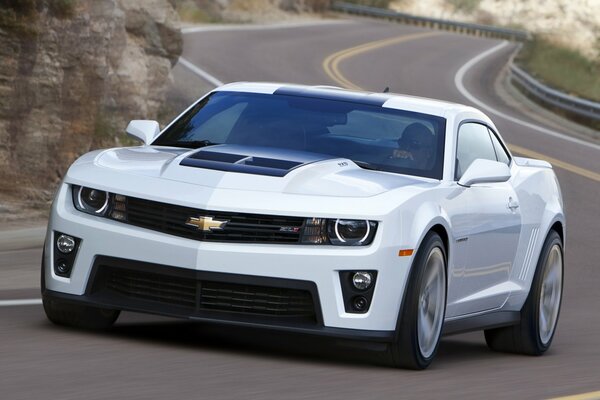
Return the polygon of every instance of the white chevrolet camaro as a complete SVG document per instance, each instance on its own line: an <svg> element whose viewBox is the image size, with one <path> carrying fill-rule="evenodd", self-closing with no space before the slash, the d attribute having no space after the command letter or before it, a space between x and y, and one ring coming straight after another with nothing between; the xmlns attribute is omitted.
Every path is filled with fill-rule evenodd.
<svg viewBox="0 0 600 400"><path fill-rule="evenodd" d="M131 121L126 132L144 142L142 146L93 151L74 161L58 190L51 212L42 265L42 290L45 313L55 323L85 328L106 328L114 323L122 309L217 323L307 333L381 344L394 365L417 369L428 367L436 353L441 335L484 329L486 341L493 350L539 355L549 349L556 327L561 303L565 223L560 188L551 166L546 162L512 156L489 118L472 107L428 99L384 93L353 92L336 88L262 83L236 83L222 86L197 101L161 132L156 121Z"/></svg>

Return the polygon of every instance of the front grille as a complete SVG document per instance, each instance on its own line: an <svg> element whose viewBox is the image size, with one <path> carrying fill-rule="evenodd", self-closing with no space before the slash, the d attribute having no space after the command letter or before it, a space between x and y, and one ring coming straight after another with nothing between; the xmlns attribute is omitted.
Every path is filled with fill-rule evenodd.
<svg viewBox="0 0 600 400"><path fill-rule="evenodd" d="M246 312L282 316L314 316L314 307L310 293L302 290L286 289L270 287L250 286L216 282L205 282L200 288L200 303L203 308L225 311Z"/></svg>
<svg viewBox="0 0 600 400"><path fill-rule="evenodd" d="M173 277L167 277L157 274L147 273L109 268L104 272L105 276L105 287L114 291L132 298L161 302L162 303L195 309L196 305L196 299L197 283L192 279Z"/></svg>
<svg viewBox="0 0 600 400"><path fill-rule="evenodd" d="M127 197L125 216L122 221L137 226L195 240L226 242L283 243L299 243L305 218L213 211L208 211L131 197ZM204 231L195 226L186 225L191 217L197 219L201 217L210 217L215 221L226 221L223 227L209 231Z"/></svg>
<svg viewBox="0 0 600 400"><path fill-rule="evenodd" d="M186 309L189 314L205 311L215 311L259 315L273 317L283 317L298 318L305 320L316 321L315 309L311 293L306 290L215 281L174 276L110 267L101 267L95 280L94 292L100 292L107 289L128 298Z"/></svg>

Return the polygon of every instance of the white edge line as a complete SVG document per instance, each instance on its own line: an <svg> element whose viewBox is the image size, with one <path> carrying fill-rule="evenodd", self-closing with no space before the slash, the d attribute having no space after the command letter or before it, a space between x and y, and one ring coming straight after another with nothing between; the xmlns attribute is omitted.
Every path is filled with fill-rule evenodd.
<svg viewBox="0 0 600 400"><path fill-rule="evenodd" d="M488 111L493 114L517 124L521 125L547 135L584 146L596 150L600 150L600 145L592 143L576 138L564 134L508 115L486 104L471 94L464 86L464 77L468 70L485 58L505 47L509 43L506 41L503 42L479 54L468 61L463 65L459 69L456 73L454 79L455 86L463 96L479 107Z"/></svg>
<svg viewBox="0 0 600 400"><path fill-rule="evenodd" d="M41 299L22 299L20 300L0 300L0 307L21 306L35 305L39 305L43 303Z"/></svg>
<svg viewBox="0 0 600 400"><path fill-rule="evenodd" d="M224 85L224 83L212 75L200 68L195 65L189 61L182 57L179 57L179 63L180 63L189 70L207 81L217 87Z"/></svg>

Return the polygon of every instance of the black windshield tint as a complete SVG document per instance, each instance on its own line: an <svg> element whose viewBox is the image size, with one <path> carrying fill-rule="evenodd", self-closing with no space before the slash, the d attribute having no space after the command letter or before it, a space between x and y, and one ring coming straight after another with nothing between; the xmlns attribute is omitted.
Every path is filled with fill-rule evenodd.
<svg viewBox="0 0 600 400"><path fill-rule="evenodd" d="M352 102L290 95L229 92L215 92L202 100L171 125L153 144L167 146L194 147L194 143L231 144L272 147L325 154L336 157L348 158L372 169L442 179L445 119L435 116Z"/></svg>

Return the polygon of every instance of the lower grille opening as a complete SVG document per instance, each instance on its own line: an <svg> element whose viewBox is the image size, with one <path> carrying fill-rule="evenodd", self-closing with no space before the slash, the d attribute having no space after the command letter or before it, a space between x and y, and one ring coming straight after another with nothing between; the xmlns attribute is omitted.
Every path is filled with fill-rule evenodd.
<svg viewBox="0 0 600 400"><path fill-rule="evenodd" d="M299 290L234 284L208 281L201 284L200 295L200 304L202 308L226 311L245 312L269 315L284 316L309 317L314 316L314 308L310 292Z"/></svg>
<svg viewBox="0 0 600 400"><path fill-rule="evenodd" d="M128 297L145 300L153 301L195 309L196 305L196 295L197 285L193 280L174 277L165 277L159 274L143 273L132 271L116 269L106 269L105 287Z"/></svg>
<svg viewBox="0 0 600 400"><path fill-rule="evenodd" d="M205 312L217 312L281 318L313 323L317 322L314 302L311 292L307 290L216 281L191 277L185 277L105 266L100 266L94 280L93 294L114 295L145 302L175 307L186 314L193 315Z"/></svg>

